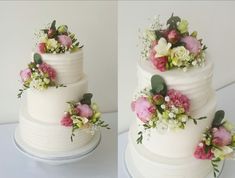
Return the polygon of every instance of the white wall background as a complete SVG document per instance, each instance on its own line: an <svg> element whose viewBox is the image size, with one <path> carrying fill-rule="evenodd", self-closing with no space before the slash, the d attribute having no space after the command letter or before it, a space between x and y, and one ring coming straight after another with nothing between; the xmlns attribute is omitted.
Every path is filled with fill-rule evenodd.
<svg viewBox="0 0 235 178"><path fill-rule="evenodd" d="M134 113L131 112L130 107L133 91L137 85L136 66L137 61L140 57L140 48L136 46L139 42L138 37L139 35L138 30L147 27L151 21L148 19L157 15L161 15L161 20L164 24L172 13L188 20L191 30L196 30L199 32L199 36L203 38L204 42L208 47L208 51L215 64L214 75L214 87L218 88L227 84L235 80L235 58L234 53L235 45L235 25L234 21L235 13L235 2L201 1L196 2L182 1L161 1L149 1L151 2L143 1L120 1L118 4L118 90L119 128L119 132L127 130L131 122L133 122L135 118Z"/></svg>
<svg viewBox="0 0 235 178"><path fill-rule="evenodd" d="M51 1L48 2L44 1L33 2L29 1L16 1L4 2L0 1L0 34L1 38L0 49L0 82L1 80L0 89L0 121L4 121L9 122L18 119L19 100L17 98L18 90L20 86L19 77L19 71L26 67L30 59L31 51L35 44L34 33L56 18L58 24L67 24L71 31L75 33L84 46L84 70L88 76L89 80L89 91L94 93L95 98L100 107L103 112L117 111L117 19L117 13L116 2L100 1Z"/></svg>

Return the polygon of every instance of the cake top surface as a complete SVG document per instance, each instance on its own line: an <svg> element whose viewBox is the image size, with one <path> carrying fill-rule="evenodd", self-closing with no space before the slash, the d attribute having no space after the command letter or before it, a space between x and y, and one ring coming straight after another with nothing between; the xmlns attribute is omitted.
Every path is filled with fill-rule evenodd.
<svg viewBox="0 0 235 178"><path fill-rule="evenodd" d="M54 20L53 22L46 27L42 29L36 34L37 38L37 44L36 42L37 51L42 54L56 54L71 53L77 51L83 47L83 46L80 45L80 43L75 35L75 34L70 31L69 30L67 25L61 25L57 27L56 25L56 21Z"/></svg>
<svg viewBox="0 0 235 178"><path fill-rule="evenodd" d="M153 24L150 25L150 27L146 28L142 36L142 41L143 49L141 53L143 60L149 60L152 64L156 70L163 72L169 70L177 68L181 68L185 71L193 66L202 66L205 61L205 51L207 47L202 43L202 39L198 39L196 31L189 33L187 20L184 20L179 17L172 14L170 18L167 21L166 26L160 23L159 17L154 20Z"/></svg>

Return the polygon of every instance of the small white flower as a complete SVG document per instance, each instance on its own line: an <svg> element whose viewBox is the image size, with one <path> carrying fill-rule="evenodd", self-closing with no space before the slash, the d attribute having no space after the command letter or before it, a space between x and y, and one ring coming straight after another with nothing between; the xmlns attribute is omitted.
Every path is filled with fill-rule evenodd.
<svg viewBox="0 0 235 178"><path fill-rule="evenodd" d="M166 102L169 102L170 100L169 96L166 96L165 99Z"/></svg>
<svg viewBox="0 0 235 178"><path fill-rule="evenodd" d="M39 67L39 64L35 65L38 67Z"/></svg>
<svg viewBox="0 0 235 178"><path fill-rule="evenodd" d="M166 133L168 129L168 125L163 123L164 122L159 122L157 125L157 131L161 134L165 134Z"/></svg>
<svg viewBox="0 0 235 178"><path fill-rule="evenodd" d="M186 122L188 119L188 117L186 115L182 117L182 122Z"/></svg>
<svg viewBox="0 0 235 178"><path fill-rule="evenodd" d="M183 70L183 72L187 72L188 68L187 70L187 67L184 67Z"/></svg>
<svg viewBox="0 0 235 178"><path fill-rule="evenodd" d="M178 113L179 111L178 107L177 109L173 104L172 109L174 113Z"/></svg>
<svg viewBox="0 0 235 178"><path fill-rule="evenodd" d="M192 63L192 64L194 67L197 63L198 62L194 60Z"/></svg>
<svg viewBox="0 0 235 178"><path fill-rule="evenodd" d="M89 121L86 117L82 117L81 119L83 123L84 124L85 124Z"/></svg>
<svg viewBox="0 0 235 178"><path fill-rule="evenodd" d="M172 118L174 118L175 114L174 116L174 113L169 113L169 117Z"/></svg>
<svg viewBox="0 0 235 178"><path fill-rule="evenodd" d="M201 141L198 145L199 147L203 147L203 143Z"/></svg>
<svg viewBox="0 0 235 178"><path fill-rule="evenodd" d="M65 115L67 115L69 113L65 111L64 114Z"/></svg>
<svg viewBox="0 0 235 178"><path fill-rule="evenodd" d="M161 106L162 109L165 109L166 107L163 103Z"/></svg>

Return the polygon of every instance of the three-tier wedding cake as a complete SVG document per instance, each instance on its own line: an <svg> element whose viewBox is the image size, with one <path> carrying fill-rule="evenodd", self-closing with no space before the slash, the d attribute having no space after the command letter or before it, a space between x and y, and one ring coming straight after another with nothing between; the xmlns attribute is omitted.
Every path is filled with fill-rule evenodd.
<svg viewBox="0 0 235 178"><path fill-rule="evenodd" d="M38 50L32 54L32 62L29 63L28 67L20 72L20 75L23 83L23 87L18 95L19 98L25 90L26 92L26 100L22 105L20 110L19 123L15 133L15 140L19 148L25 152L41 159L72 159L75 157L83 156L94 149L98 144L100 140L100 135L99 126L108 128L107 124L100 120L100 114L96 104L91 102L92 94L87 92L88 88L88 82L87 77L83 71L83 46L80 46L74 34L69 31L67 25L62 25L57 28L54 20L49 27L42 29L38 35L39 41L37 45Z"/></svg>
<svg viewBox="0 0 235 178"><path fill-rule="evenodd" d="M223 123L224 115L223 111L218 111L216 115L216 105L215 92L212 86L213 63L209 56L205 54L206 47L197 36L197 31L189 34L188 27L188 22L177 16L172 15L167 22L167 26L165 29L158 19L144 32L143 39L143 44L142 59L138 61L137 73L138 75L138 87L131 105L132 109L137 115L137 119L130 128L129 133L129 142L126 151L126 165L131 176L135 177L158 178L205 178L211 174L214 167L215 177L219 171L217 163L225 157L219 156L218 151L218 147L227 147L230 153L221 151L221 155L226 155L232 153L232 133L231 128L224 129ZM221 127L228 135L228 142L225 144L218 144L218 137ZM213 122L214 129L208 130ZM224 141L224 138L219 139Z"/></svg>

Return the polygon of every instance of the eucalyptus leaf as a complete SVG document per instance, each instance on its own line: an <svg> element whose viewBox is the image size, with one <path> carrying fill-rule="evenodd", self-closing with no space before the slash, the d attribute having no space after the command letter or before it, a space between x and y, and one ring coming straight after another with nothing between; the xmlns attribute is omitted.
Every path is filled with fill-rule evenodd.
<svg viewBox="0 0 235 178"><path fill-rule="evenodd" d="M222 110L220 110L216 112L214 118L213 123L212 121L212 126L215 127L216 127L220 126L224 118L225 112Z"/></svg>
<svg viewBox="0 0 235 178"><path fill-rule="evenodd" d="M50 29L56 30L56 20L53 20L52 24L51 25Z"/></svg>
<svg viewBox="0 0 235 178"><path fill-rule="evenodd" d="M151 84L152 88L151 92L154 94L160 94L164 96L166 96L167 90L167 86L163 78L159 75L153 75L151 79Z"/></svg>
<svg viewBox="0 0 235 178"><path fill-rule="evenodd" d="M85 93L83 96L83 97L80 102L82 103L80 104L84 104L91 105L91 99L93 95L91 94L93 93Z"/></svg>
<svg viewBox="0 0 235 178"><path fill-rule="evenodd" d="M35 63L38 64L42 64L42 59L40 54L36 53L34 53L33 58Z"/></svg>
<svg viewBox="0 0 235 178"><path fill-rule="evenodd" d="M176 16L174 16L173 12L171 16L167 21L167 25L169 25L169 28L172 29L177 29L177 23L181 21L180 17Z"/></svg>

